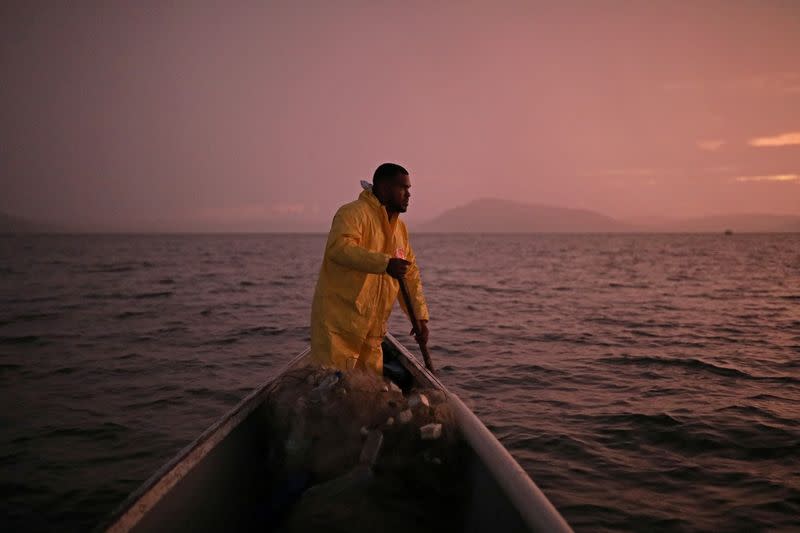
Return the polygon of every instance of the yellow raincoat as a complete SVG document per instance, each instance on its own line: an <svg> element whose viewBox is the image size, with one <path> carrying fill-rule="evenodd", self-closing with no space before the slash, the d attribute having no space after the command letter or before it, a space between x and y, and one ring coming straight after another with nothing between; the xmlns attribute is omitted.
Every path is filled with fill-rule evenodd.
<svg viewBox="0 0 800 533"><path fill-rule="evenodd" d="M311 321L311 355L316 362L346 370L356 367L369 368L381 374L383 365L381 342L387 331L387 321L399 291L399 282L386 273L389 258L398 256L399 249L410 263L405 279L417 319L428 320L429 314L422 290L420 276L413 251L409 243L406 225L397 215L390 224L387 211L370 189L364 189L357 200L341 207L334 216L312 304ZM399 303L406 314L405 304L400 294Z"/></svg>

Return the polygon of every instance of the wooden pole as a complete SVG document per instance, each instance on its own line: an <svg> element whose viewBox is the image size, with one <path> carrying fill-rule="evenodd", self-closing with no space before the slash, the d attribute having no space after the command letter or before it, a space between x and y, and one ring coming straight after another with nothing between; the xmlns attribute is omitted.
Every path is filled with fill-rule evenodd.
<svg viewBox="0 0 800 533"><path fill-rule="evenodd" d="M422 333L415 313L407 287L403 278L398 278L400 288L414 332L416 332L418 336ZM426 345L424 341L418 338L418 342L425 364L429 371L433 373L434 369L432 361Z"/></svg>

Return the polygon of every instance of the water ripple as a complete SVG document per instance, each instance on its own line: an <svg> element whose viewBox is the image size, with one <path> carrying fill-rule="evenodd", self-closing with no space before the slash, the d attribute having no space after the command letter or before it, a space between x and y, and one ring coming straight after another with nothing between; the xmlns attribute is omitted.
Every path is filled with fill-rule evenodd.
<svg viewBox="0 0 800 533"><path fill-rule="evenodd" d="M800 236L792 235L595 235L413 236L431 312L431 352L442 379L485 421L578 531L800 530L800 358L800 321L797 316ZM88 530L136 486L308 343L308 316L325 235L207 236L48 236L0 240L0 302L0 393L5 404L0 437L0 509L6 530ZM395 311L389 326L416 353L405 316Z"/></svg>

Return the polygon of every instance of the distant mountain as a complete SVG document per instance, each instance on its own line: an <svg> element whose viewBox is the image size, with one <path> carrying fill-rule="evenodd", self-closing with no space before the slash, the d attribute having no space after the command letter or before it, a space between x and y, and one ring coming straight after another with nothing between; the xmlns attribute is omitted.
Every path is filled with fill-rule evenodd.
<svg viewBox="0 0 800 533"><path fill-rule="evenodd" d="M800 216L755 214L722 215L684 219L674 219L657 216L644 216L621 221L590 210L566 208L531 204L499 199L479 199L462 206L449 209L427 222L410 224L413 232L472 233L721 233L729 230L734 233L800 233ZM167 232L210 233L269 232L292 233L326 233L330 228L330 220L309 219L297 214L243 221L159 220L106 223L88 221L64 223L34 221L0 212L0 234L39 233L160 233Z"/></svg>
<svg viewBox="0 0 800 533"><path fill-rule="evenodd" d="M450 209L426 223L419 225L415 230L424 232L491 233L523 233L546 232L588 233L627 232L636 231L637 228L601 214L588 210L526 204L502 199L480 199L463 206Z"/></svg>
<svg viewBox="0 0 800 533"><path fill-rule="evenodd" d="M666 227L679 221L680 219L656 215L651 215L649 216L627 217L621 220L623 222L644 232L660 231L660 228Z"/></svg>
<svg viewBox="0 0 800 533"><path fill-rule="evenodd" d="M0 212L0 234L31 233L38 233L52 231L54 230L46 225L30 221L23 218L10 215Z"/></svg>
<svg viewBox="0 0 800 533"><path fill-rule="evenodd" d="M800 216L798 219L783 226L778 230L779 232L794 233L800 233Z"/></svg>
<svg viewBox="0 0 800 533"><path fill-rule="evenodd" d="M800 216L756 214L734 214L703 217L678 221L658 226L656 231L683 232L721 233L727 230L734 232L756 233L789 232L800 232Z"/></svg>

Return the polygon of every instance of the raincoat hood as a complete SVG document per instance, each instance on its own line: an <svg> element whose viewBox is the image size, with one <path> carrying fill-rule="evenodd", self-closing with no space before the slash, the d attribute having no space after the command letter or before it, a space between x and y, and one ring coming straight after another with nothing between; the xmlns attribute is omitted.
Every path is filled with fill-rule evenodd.
<svg viewBox="0 0 800 533"><path fill-rule="evenodd" d="M358 199L366 202L377 209L383 208L385 212L385 210L377 197L373 193L373 188L372 184L366 181L361 180L360 184L363 189L359 195Z"/></svg>

